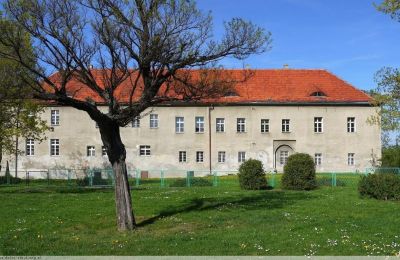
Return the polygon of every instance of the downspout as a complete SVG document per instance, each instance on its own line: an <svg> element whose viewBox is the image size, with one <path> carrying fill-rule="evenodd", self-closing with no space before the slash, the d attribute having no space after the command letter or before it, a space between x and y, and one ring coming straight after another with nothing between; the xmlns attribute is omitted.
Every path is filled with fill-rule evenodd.
<svg viewBox="0 0 400 260"><path fill-rule="evenodd" d="M211 131L212 133L211 124L211 111L214 110L214 106L212 105L211 105L208 110L208 125L209 143L209 174L212 175L212 138Z"/></svg>

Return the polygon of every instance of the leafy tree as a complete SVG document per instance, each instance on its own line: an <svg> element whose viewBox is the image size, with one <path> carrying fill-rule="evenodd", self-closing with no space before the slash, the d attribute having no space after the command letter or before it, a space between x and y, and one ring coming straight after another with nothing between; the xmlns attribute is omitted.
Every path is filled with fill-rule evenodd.
<svg viewBox="0 0 400 260"><path fill-rule="evenodd" d="M382 167L400 167L400 147L399 145L396 145L392 146L384 147L382 151L382 157L381 161Z"/></svg>
<svg viewBox="0 0 400 260"><path fill-rule="evenodd" d="M42 0L4 0L4 6L8 19L17 24L20 29L26 31L32 39L37 65L32 67L31 59L20 55L20 39L15 39L14 35L23 35L20 31L11 30L6 26L0 26L1 33L0 42L14 50L15 55L0 53L4 57L18 62L36 76L37 80L31 86L35 91L35 97L85 111L98 125L102 141L107 150L108 157L113 169L116 181L115 192L118 230L129 230L135 228L135 223L125 161L126 151L120 136L120 128L126 125L147 108L164 102L181 100L190 101L218 97L228 92L236 82L244 80L250 75L246 73L240 78L232 77L218 65L218 61L226 57L243 59L252 54L262 53L270 47L270 34L250 22L237 18L225 23L225 32L220 40L213 39L211 15L200 11L193 0L134 0L130 1L110 0L76 0L64 1ZM93 100L79 100L68 89L68 83L73 80L79 81L97 95L97 103ZM116 95L123 84L129 84L129 100L122 101ZM99 104L105 105L109 108L104 112L97 108ZM97 81L97 73L101 73L102 82ZM92 69L92 65L99 69Z"/></svg>
<svg viewBox="0 0 400 260"><path fill-rule="evenodd" d="M395 133L396 142L400 142L400 70L397 68L384 67L376 73L375 78L378 84L377 88L372 93L372 94L376 101L375 102L381 105L381 109L378 112L378 116L371 117L371 121L375 123L381 123L382 129L384 133L384 145L387 146L388 144L387 138L389 133ZM378 10L389 15L394 19L400 22L400 0L384 0L383 2L376 6Z"/></svg>
<svg viewBox="0 0 400 260"><path fill-rule="evenodd" d="M8 154L18 154L22 152L18 147L18 141L20 137L25 138L31 138L40 142L43 138L43 133L47 128L45 122L39 118L43 108L38 103L32 100L32 90L21 78L29 79L31 73L25 68L15 61L11 61L0 57L0 172L3 155ZM29 41L25 40L25 48L24 55L30 55ZM0 43L0 52L10 51L11 50ZM15 177L17 177L17 166L15 169Z"/></svg>

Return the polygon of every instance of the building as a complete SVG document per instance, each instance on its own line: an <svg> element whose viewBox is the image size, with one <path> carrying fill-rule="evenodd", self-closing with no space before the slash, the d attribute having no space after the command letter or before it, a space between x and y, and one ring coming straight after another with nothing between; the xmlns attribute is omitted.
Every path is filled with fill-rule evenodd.
<svg viewBox="0 0 400 260"><path fill-rule="evenodd" d="M370 125L367 121L370 116L375 114L378 108L371 105L371 97L325 70L304 70L283 69L279 70L256 70L253 76L245 82L238 84L235 91L217 100L205 103L176 103L162 105L146 110L141 118L137 118L129 125L120 131L127 150L127 164L130 169L199 170L206 172L210 170L236 170L242 161L253 157L262 161L266 169L281 172L290 154L297 152L307 153L314 157L319 172L328 172L333 171L348 172L363 171L381 156L380 126ZM48 105L43 116L53 128L47 135L48 139L40 144L30 139L23 141L25 154L19 157L19 169L36 170L52 168L70 168L103 167L108 164L97 127L87 114L70 107L52 106Z"/></svg>

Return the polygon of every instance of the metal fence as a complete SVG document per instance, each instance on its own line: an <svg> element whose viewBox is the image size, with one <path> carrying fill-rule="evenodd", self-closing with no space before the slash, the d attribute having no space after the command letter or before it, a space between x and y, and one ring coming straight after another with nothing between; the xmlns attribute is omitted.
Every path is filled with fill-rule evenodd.
<svg viewBox="0 0 400 260"><path fill-rule="evenodd" d="M128 171L128 180L132 188L150 188L159 187L163 188L174 187L203 187L208 186L212 187L239 186L239 182L237 176L237 171L211 171L173 170L158 170L160 169L146 170L134 169ZM13 177L13 173L6 177L4 172L0 174L0 185L52 186L85 187L112 187L116 184L112 169L90 168L92 169L61 169L33 170L19 171L17 179ZM375 174L379 173L383 174L394 173L400 175L400 168L368 168L365 172L351 173L332 172L326 173L317 173L317 183L319 186L338 187L357 187L359 181L361 177L367 174ZM271 188L281 188L281 182L282 174L272 173L266 173L268 184Z"/></svg>

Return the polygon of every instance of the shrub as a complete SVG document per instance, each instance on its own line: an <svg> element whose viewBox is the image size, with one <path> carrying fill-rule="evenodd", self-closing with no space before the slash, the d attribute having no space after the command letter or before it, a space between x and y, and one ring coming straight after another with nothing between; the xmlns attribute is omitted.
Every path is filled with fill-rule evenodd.
<svg viewBox="0 0 400 260"><path fill-rule="evenodd" d="M378 173L376 174L371 174L364 176L362 176L358 186L358 190L361 196L369 197L378 199L383 200L400 200L400 175L389 173Z"/></svg>
<svg viewBox="0 0 400 260"><path fill-rule="evenodd" d="M212 182L205 178L202 178L194 177L192 178L191 179L191 186L200 187L208 186L212 186ZM186 187L187 185L186 178L179 178L181 179L176 179L172 184L171 182L170 187Z"/></svg>
<svg viewBox="0 0 400 260"><path fill-rule="evenodd" d="M10 179L10 184L18 184L22 182L22 179L18 178L16 178L11 176L9 177ZM3 184L7 184L7 177L5 176L0 176L0 185Z"/></svg>
<svg viewBox="0 0 400 260"><path fill-rule="evenodd" d="M309 155L304 153L297 153L289 156L288 160L284 168L284 173L282 177L282 184L283 188L287 189L298 190L311 190L316 188L317 186L315 170L315 166L313 158Z"/></svg>
<svg viewBox="0 0 400 260"><path fill-rule="evenodd" d="M80 178L76 179L76 184L79 186L89 186L89 179L86 175L84 178Z"/></svg>
<svg viewBox="0 0 400 260"><path fill-rule="evenodd" d="M264 169L261 161L253 159L249 159L241 164L239 168L239 172L238 174L240 186L242 189L251 190L255 190L266 189L268 188L267 181Z"/></svg>

